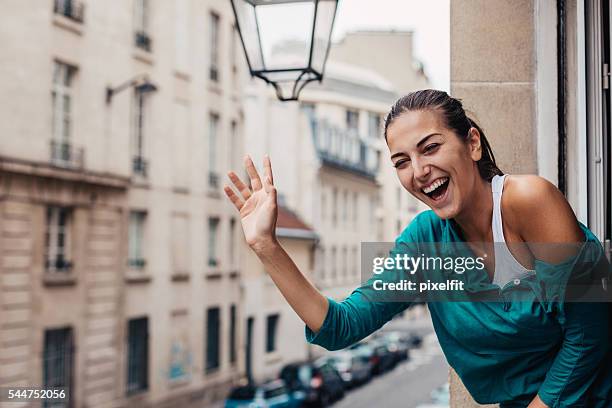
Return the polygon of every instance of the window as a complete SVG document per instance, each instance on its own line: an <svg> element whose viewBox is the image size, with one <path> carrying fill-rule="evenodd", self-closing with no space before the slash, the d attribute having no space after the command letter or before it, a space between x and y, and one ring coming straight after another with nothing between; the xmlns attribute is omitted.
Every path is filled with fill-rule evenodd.
<svg viewBox="0 0 612 408"><path fill-rule="evenodd" d="M332 191L332 225L336 227L337 221L338 199L338 193L337 188L334 187Z"/></svg>
<svg viewBox="0 0 612 408"><path fill-rule="evenodd" d="M326 252L324 247L321 247L319 251L319 262L318 260L319 268L319 275L321 280L324 281L325 279L325 270L326 256Z"/></svg>
<svg viewBox="0 0 612 408"><path fill-rule="evenodd" d="M149 343L148 318L144 317L142 318L130 319L128 322L128 339L127 362L127 379L126 390L128 395L148 389L148 364L149 352L148 354Z"/></svg>
<svg viewBox="0 0 612 408"><path fill-rule="evenodd" d="M145 267L146 262L144 258L143 242L144 238L144 225L146 217L146 212L140 211L131 211L129 215L128 232L128 267L140 269Z"/></svg>
<svg viewBox="0 0 612 408"><path fill-rule="evenodd" d="M84 6L82 3L71 0L54 0L54 13L61 15L79 23L83 23L84 17Z"/></svg>
<svg viewBox="0 0 612 408"><path fill-rule="evenodd" d="M132 167L133 173L145 177L147 176L147 161L143 158L144 152L144 139L146 131L146 120L147 100L148 98L146 94L135 90L134 95L133 122L133 133L132 142L133 158Z"/></svg>
<svg viewBox="0 0 612 408"><path fill-rule="evenodd" d="M150 4L149 0L134 0L135 9L134 12L135 41L135 46L145 51L150 52L152 48L151 39L148 33L149 25Z"/></svg>
<svg viewBox="0 0 612 408"><path fill-rule="evenodd" d="M210 13L210 63L209 78L215 82L219 80L219 63L218 59L219 51L219 21L220 19L218 15L214 13Z"/></svg>
<svg viewBox="0 0 612 408"><path fill-rule="evenodd" d="M229 258L230 264L233 268L237 266L236 253L236 242L235 238L236 232L236 219L232 217L229 223Z"/></svg>
<svg viewBox="0 0 612 408"><path fill-rule="evenodd" d="M71 161L72 151L70 141L72 122L72 89L76 68L72 66L56 61L55 60L53 73L52 96L52 159L53 163L63 164Z"/></svg>
<svg viewBox="0 0 612 408"><path fill-rule="evenodd" d="M73 213L72 209L68 207L54 206L48 206L46 215L45 256L45 270L50 273L57 272L67 272L71 270L73 266L71 258L71 246L72 240L71 233Z"/></svg>
<svg viewBox="0 0 612 408"><path fill-rule="evenodd" d="M321 197L321 207L320 211L321 217L321 221L325 221L326 217L326 212L327 200L326 193L324 189L322 189L320 199Z"/></svg>
<svg viewBox="0 0 612 408"><path fill-rule="evenodd" d="M233 74L236 75L238 70L237 63L238 57L237 53L239 48L239 36L237 28L234 24L232 28L230 51L230 55L231 67Z"/></svg>
<svg viewBox="0 0 612 408"><path fill-rule="evenodd" d="M376 113L372 112L370 112L368 116L368 136L373 139L374 139L378 138L381 132L381 126L380 115Z"/></svg>
<svg viewBox="0 0 612 408"><path fill-rule="evenodd" d="M331 280L335 280L337 276L337 252L336 247L332 246L331 251L331 261L330 270Z"/></svg>
<svg viewBox="0 0 612 408"><path fill-rule="evenodd" d="M279 315L277 314L267 316L266 324L266 352L272 352L276 350L276 338Z"/></svg>
<svg viewBox="0 0 612 408"><path fill-rule="evenodd" d="M236 310L236 305L232 304L230 307L230 321L229 344L229 360L231 364L236 363L237 359L236 340L237 340L236 333L236 325L237 321Z"/></svg>
<svg viewBox="0 0 612 408"><path fill-rule="evenodd" d="M208 266L215 267L219 265L219 263L216 244L218 240L218 232L219 218L214 217L208 219Z"/></svg>
<svg viewBox="0 0 612 408"><path fill-rule="evenodd" d="M345 245L342 249L342 276L344 280L348 275L348 251L346 246Z"/></svg>
<svg viewBox="0 0 612 408"><path fill-rule="evenodd" d="M359 123L359 112L355 110L347 110L346 113L346 126L349 131L353 131L357 132L358 131Z"/></svg>
<svg viewBox="0 0 612 408"><path fill-rule="evenodd" d="M236 160L236 158L240 156L240 152L238 150L240 146L238 135L238 124L236 120L232 120L230 124L230 145L228 151L229 153L227 162L229 166L229 169L236 171L240 167Z"/></svg>
<svg viewBox="0 0 612 408"><path fill-rule="evenodd" d="M73 332L71 328L45 329L44 338L43 363L43 388L58 387L72 389L74 351ZM71 406L70 401L54 402L46 400L43 405L45 407L66 407Z"/></svg>
<svg viewBox="0 0 612 408"><path fill-rule="evenodd" d="M219 176L217 166L217 141L218 133L219 115L211 113L209 116L209 139L208 160L209 172L208 170L209 178L209 187L216 189L219 183Z"/></svg>
<svg viewBox="0 0 612 408"><path fill-rule="evenodd" d="M346 190L344 190L343 195L343 222L345 226L348 224L349 200L349 192Z"/></svg>
<svg viewBox="0 0 612 408"><path fill-rule="evenodd" d="M354 191L353 196L353 223L354 229L357 229L358 219L359 206L358 203L358 193Z"/></svg>
<svg viewBox="0 0 612 408"><path fill-rule="evenodd" d="M220 364L220 309L217 307L207 309L207 332L206 336L207 340L206 345L206 360L205 365L207 374L219 368Z"/></svg>

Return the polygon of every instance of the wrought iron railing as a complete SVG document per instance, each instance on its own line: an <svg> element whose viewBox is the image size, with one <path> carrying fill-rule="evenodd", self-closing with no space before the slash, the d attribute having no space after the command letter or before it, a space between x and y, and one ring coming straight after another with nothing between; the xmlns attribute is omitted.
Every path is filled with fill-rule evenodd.
<svg viewBox="0 0 612 408"><path fill-rule="evenodd" d="M69 168L80 169L84 168L84 152L83 148L74 148L70 143L63 141L51 140L50 144L51 156L51 163L56 166Z"/></svg>
<svg viewBox="0 0 612 408"><path fill-rule="evenodd" d="M321 120L314 118L309 118L313 140L317 153L323 164L345 170L369 178L375 178L379 169L379 156L377 150L362 138L353 129L344 129L331 125L325 120Z"/></svg>
<svg viewBox="0 0 612 408"><path fill-rule="evenodd" d="M142 31L136 31L135 34L135 43L136 47L137 47L144 50L148 52L150 52L152 48L152 41L150 37L146 32Z"/></svg>
<svg viewBox="0 0 612 408"><path fill-rule="evenodd" d="M54 13L61 15L79 23L84 23L84 9L85 7L83 3L72 0L54 0Z"/></svg>
<svg viewBox="0 0 612 408"><path fill-rule="evenodd" d="M148 173L148 161L142 157L140 156L134 156L132 162L132 170L134 174L139 175L145 177L147 177Z"/></svg>

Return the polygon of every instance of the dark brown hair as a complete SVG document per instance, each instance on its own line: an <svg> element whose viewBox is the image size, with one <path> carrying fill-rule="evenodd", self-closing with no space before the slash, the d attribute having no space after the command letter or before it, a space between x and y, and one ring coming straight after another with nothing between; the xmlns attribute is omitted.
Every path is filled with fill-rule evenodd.
<svg viewBox="0 0 612 408"><path fill-rule="evenodd" d="M455 132L460 139L467 141L469 130L473 127L477 129L480 134L480 138L482 149L482 157L477 163L480 175L484 179L490 182L495 175L503 175L503 173L497 166L492 149L483 131L477 123L468 117L460 100L449 96L446 92L432 89L426 89L413 92L398 99L391 108L385 119L384 128L384 135L386 141L388 127L403 113L409 111L429 110L440 113L444 124Z"/></svg>

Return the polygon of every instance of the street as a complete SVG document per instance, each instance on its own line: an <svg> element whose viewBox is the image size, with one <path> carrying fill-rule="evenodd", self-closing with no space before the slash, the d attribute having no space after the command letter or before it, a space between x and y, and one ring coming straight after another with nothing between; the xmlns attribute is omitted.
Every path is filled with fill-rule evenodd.
<svg viewBox="0 0 612 408"><path fill-rule="evenodd" d="M361 387L349 391L344 398L332 406L336 408L368 408L372 407L399 408L415 408L420 404L428 403L432 401L430 394L432 390L446 383L448 378L448 365L440 348L429 318L406 322L392 322L385 326L385 330L395 330L409 327L413 331L423 336L423 343L420 348L411 350L410 359L389 372L378 377Z"/></svg>

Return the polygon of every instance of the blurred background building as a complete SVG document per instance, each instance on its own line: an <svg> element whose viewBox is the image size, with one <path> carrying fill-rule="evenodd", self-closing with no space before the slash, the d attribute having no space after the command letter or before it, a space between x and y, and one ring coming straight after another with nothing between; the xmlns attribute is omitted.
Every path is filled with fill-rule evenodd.
<svg viewBox="0 0 612 408"><path fill-rule="evenodd" d="M0 21L1 65L0 92L5 102L0 110L0 243L1 253L0 328L0 385L5 386L63 386L73 390L66 406L110 407L125 406L206 406L226 396L230 386L242 380L273 377L282 364L317 354L304 342L304 325L288 306L255 257L244 246L238 217L220 191L227 169L240 169L245 151L257 158L270 151L282 195L277 235L300 268L328 295L343 298L360 282L360 241L392 240L418 210L414 203L396 187L381 129L384 113L399 94L428 84L421 65L413 60L410 32L358 32L347 35L329 63L326 82L308 88L301 103L280 104L263 85L249 81L229 2L223 0L162 2L157 0L109 1L50 0L38 2L7 1ZM388 71L391 65L408 67L408 71ZM368 43L364 51L355 44Z"/></svg>
<svg viewBox="0 0 612 408"><path fill-rule="evenodd" d="M4 103L0 113L0 182L1 268L0 385L69 386L72 391L70 406L111 407L134 405L186 406L224 397L229 385L243 373L238 360L241 307L239 258L242 239L236 215L221 192L221 179L228 168L238 168L243 152L242 137L243 117L240 78L243 65L230 5L228 1L86 1L5 2L1 22L2 63L0 89Z"/></svg>

